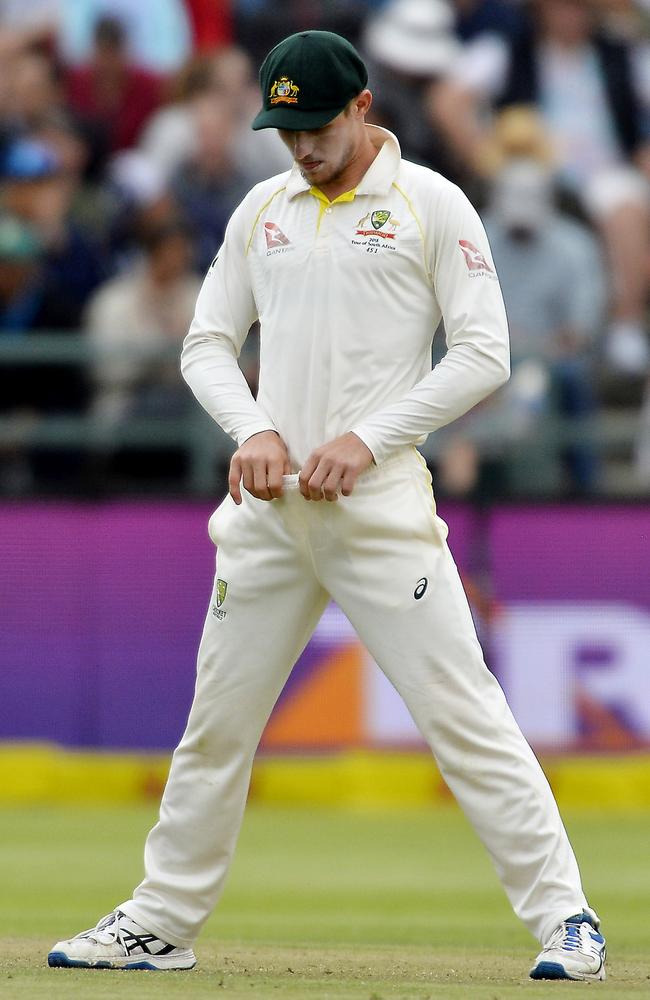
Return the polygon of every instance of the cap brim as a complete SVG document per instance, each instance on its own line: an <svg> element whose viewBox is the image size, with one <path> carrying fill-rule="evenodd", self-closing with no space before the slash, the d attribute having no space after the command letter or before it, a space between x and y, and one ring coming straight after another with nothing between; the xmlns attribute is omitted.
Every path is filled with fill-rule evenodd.
<svg viewBox="0 0 650 1000"><path fill-rule="evenodd" d="M294 108L280 107L269 109L262 109L252 122L251 127L254 131L268 128L273 128L297 131L318 129L326 125L341 113L347 105L347 101L345 106L339 108L314 111L299 110Z"/></svg>

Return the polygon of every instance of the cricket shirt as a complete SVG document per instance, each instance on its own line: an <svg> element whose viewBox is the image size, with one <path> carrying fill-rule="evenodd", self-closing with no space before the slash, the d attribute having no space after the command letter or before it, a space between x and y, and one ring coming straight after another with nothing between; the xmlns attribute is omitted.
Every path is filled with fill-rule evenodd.
<svg viewBox="0 0 650 1000"><path fill-rule="evenodd" d="M297 472L313 449L351 430L367 444L378 464L402 446L423 442L427 434L459 417L509 378L509 349L507 323L499 284L482 222L462 191L437 173L403 159L396 137L387 131L369 124L370 136L379 152L356 188L331 201L304 179L298 167L256 185L232 214L223 244L205 278L181 358L182 373L204 409L240 444L259 431L275 429L287 445L293 470ZM254 320L260 320L260 373L258 398L254 400L236 361ZM442 318L448 349L442 361L431 370L431 345Z"/></svg>

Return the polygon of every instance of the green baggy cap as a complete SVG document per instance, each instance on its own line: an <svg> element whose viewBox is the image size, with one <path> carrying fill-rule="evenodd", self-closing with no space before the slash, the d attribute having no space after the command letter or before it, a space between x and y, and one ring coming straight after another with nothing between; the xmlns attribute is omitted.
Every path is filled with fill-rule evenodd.
<svg viewBox="0 0 650 1000"><path fill-rule="evenodd" d="M252 123L252 129L257 130L271 127L290 130L313 130L325 125L343 111L347 104L367 86L368 72L358 52L347 39L335 33L317 30L308 30L291 35L282 41L269 52L261 66L259 76L263 102L263 107Z"/></svg>

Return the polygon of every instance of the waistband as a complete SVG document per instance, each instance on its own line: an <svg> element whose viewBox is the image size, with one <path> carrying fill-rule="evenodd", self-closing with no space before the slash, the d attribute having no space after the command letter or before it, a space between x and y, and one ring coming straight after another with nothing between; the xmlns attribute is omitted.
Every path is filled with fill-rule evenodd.
<svg viewBox="0 0 650 1000"><path fill-rule="evenodd" d="M378 465L373 464L359 476L354 488L355 492L373 483L387 472L395 470L401 467L411 467L426 464L421 456L413 446L407 446L398 450ZM299 491L299 473L283 475L283 488L286 492Z"/></svg>

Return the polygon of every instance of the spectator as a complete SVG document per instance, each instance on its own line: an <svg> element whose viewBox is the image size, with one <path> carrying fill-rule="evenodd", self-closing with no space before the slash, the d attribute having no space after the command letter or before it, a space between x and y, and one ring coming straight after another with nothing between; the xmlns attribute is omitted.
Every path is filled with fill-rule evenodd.
<svg viewBox="0 0 650 1000"><path fill-rule="evenodd" d="M596 408L592 369L596 344L603 329L605 313L605 275L599 244L587 228L557 212L553 203L550 171L533 161L521 160L508 163L495 179L485 222L509 317L514 378L510 395L517 394L519 367L526 362L528 374L538 365L540 386L548 386L548 398L526 399L529 416L551 407L577 430L588 431L588 423ZM586 493L595 487L597 466L592 448L585 443L563 450L570 491Z"/></svg>
<svg viewBox="0 0 650 1000"><path fill-rule="evenodd" d="M371 90L376 94L371 115L372 121L400 134L400 142L405 156L441 172L450 179L463 184L467 177L462 161L453 155L436 122L435 102L431 96L450 71L460 52L460 46L454 35L453 13L447 0L390 0L387 4L368 20L362 38L362 46L368 57Z"/></svg>
<svg viewBox="0 0 650 1000"><path fill-rule="evenodd" d="M100 249L71 219L71 206L78 184L78 177L64 169L63 163L55 148L45 143L27 139L18 139L8 148L0 168L0 200L5 209L35 229L44 248L41 277L44 287L51 290L49 320L54 329L75 329L79 327L82 311L88 297L104 276L103 259Z"/></svg>
<svg viewBox="0 0 650 1000"><path fill-rule="evenodd" d="M42 50L23 49L7 61L7 73L4 82L5 96L2 102L2 129L9 138L21 136L41 139L55 145L67 166L89 178L97 174L97 165L104 161L107 151L105 134L98 126L75 115L66 103L66 99L62 69L51 52Z"/></svg>
<svg viewBox="0 0 650 1000"><path fill-rule="evenodd" d="M0 216L0 330L3 334L21 332L31 328L34 322L40 314L43 298L42 287L38 280L39 262L42 250L37 234L18 219L5 213ZM6 390L2 395L4 404L7 404Z"/></svg>
<svg viewBox="0 0 650 1000"><path fill-rule="evenodd" d="M227 222L235 206L251 186L250 176L237 168L234 159L234 143L237 127L232 103L223 97L211 95L202 97L196 104L197 147L192 157L182 164L171 182L171 191L194 235L199 269L205 273L222 242Z"/></svg>
<svg viewBox="0 0 650 1000"><path fill-rule="evenodd" d="M525 21L520 8L512 3L512 0L452 0L455 13L456 31L459 38L465 43L487 36L496 36L515 39L523 30Z"/></svg>
<svg viewBox="0 0 650 1000"><path fill-rule="evenodd" d="M184 0L191 22L194 47L197 52L209 52L219 47L229 45L233 38L231 4L226 0Z"/></svg>
<svg viewBox="0 0 650 1000"><path fill-rule="evenodd" d="M368 8L373 8L385 0L295 0L281 3L276 0L232 0L234 23L234 37L250 54L255 64L259 66L269 49L289 33L310 29L328 30L341 34L356 45L361 27Z"/></svg>
<svg viewBox="0 0 650 1000"><path fill-rule="evenodd" d="M560 415L567 429L587 435L596 404L592 370L596 343L605 318L604 271L598 242L588 229L558 212L554 205L551 175L548 167L533 159L508 160L495 177L484 219L508 314L511 338L512 376L509 384L475 413L469 415L454 436L444 444L441 466L442 481L455 492L465 492L476 484L480 456L504 461L512 446L525 442L527 459L534 465L535 486L550 483L550 475L539 463L538 445L544 455L551 455L543 436L554 433L547 420ZM598 464L592 445L585 440L560 448L564 469L563 487L573 494L588 494L597 484Z"/></svg>
<svg viewBox="0 0 650 1000"><path fill-rule="evenodd" d="M36 231L21 220L3 213L0 217L0 337L16 337L35 332L57 332L60 309L61 290L52 286L44 275L44 248ZM17 412L34 414L79 412L86 403L86 382L81 368L67 364L36 365L22 364L17 367L7 366L0 369L0 411L7 413Z"/></svg>
<svg viewBox="0 0 650 1000"><path fill-rule="evenodd" d="M166 178L170 179L184 161L195 154L198 144L195 108L200 99L212 92L212 59L208 56L199 56L189 61L176 76L170 87L172 100L153 113L142 132L138 148L151 162L156 164Z"/></svg>
<svg viewBox="0 0 650 1000"><path fill-rule="evenodd" d="M6 63L8 92L8 98L4 117L7 130L19 133L29 133L38 128L47 120L64 115L64 98L60 73L52 57L44 52L26 49L17 53Z"/></svg>
<svg viewBox="0 0 650 1000"><path fill-rule="evenodd" d="M130 61L158 75L176 71L189 57L192 50L192 31L191 20L183 0L89 0L59 0L61 7L59 42L61 57L67 65L84 65L91 58L97 22L103 19L116 19L124 26ZM215 7L222 4L225 0L213 0ZM215 22L220 18L215 12Z"/></svg>
<svg viewBox="0 0 650 1000"><path fill-rule="evenodd" d="M604 30L609 34L622 40L647 43L648 35L650 31L650 3L646 0L598 0Z"/></svg>
<svg viewBox="0 0 650 1000"><path fill-rule="evenodd" d="M643 88L634 51L628 44L605 37L598 29L594 4L583 0L536 0L530 29L520 36L493 49L491 60L469 47L443 92L438 95L437 110L450 142L480 173L485 170L486 131L481 114L486 97L501 105L534 104L541 114L555 149L558 178L566 194L576 202L600 231L609 257L612 319L606 344L609 361L616 368L631 373L644 373L650 359L644 319L648 285L650 215L647 180L632 163L631 157L650 174L650 158L643 105Z"/></svg>
<svg viewBox="0 0 650 1000"><path fill-rule="evenodd" d="M178 351L191 321L201 281L192 270L192 243L187 229L178 222L166 224L150 232L145 241L144 256L136 268L113 279L99 289L89 304L86 319L88 333L96 354L95 369L96 393L93 406L94 414L104 421L116 422L144 415L157 417L174 415L185 411L188 396L178 369Z"/></svg>
<svg viewBox="0 0 650 1000"><path fill-rule="evenodd" d="M259 87L253 72L251 60L247 53L239 46L230 46L221 49L213 55L211 62L211 78L213 90L231 104L235 123L235 133L233 139L233 160L237 169L248 176L251 182L263 179L291 168L292 160L285 146L274 129L253 131L249 126L259 109Z"/></svg>
<svg viewBox="0 0 650 1000"><path fill-rule="evenodd" d="M0 339L19 334L30 327L41 306L42 296L38 281L39 256L41 249L36 234L18 220L3 213L0 217ZM42 381L38 381L40 370L21 365L16 367L0 364L0 413L3 418L12 417L18 424L16 440L4 438L0 447L0 494L25 492L33 487L33 473L30 461L22 445L22 432L34 419L34 408L41 403Z"/></svg>
<svg viewBox="0 0 650 1000"><path fill-rule="evenodd" d="M60 25L62 0L0 0L0 57L5 58L31 46L50 45Z"/></svg>
<svg viewBox="0 0 650 1000"><path fill-rule="evenodd" d="M136 144L143 126L162 100L162 79L132 62L128 53L127 40L124 26L116 18L104 17L97 22L94 35L95 45L90 61L86 64L69 70L67 78L67 96L73 110L82 117L102 126L106 130L109 149L113 151L130 148Z"/></svg>
<svg viewBox="0 0 650 1000"><path fill-rule="evenodd" d="M208 56L197 57L189 63L178 77L174 101L154 114L141 137L140 148L162 168L168 178L172 177L187 160L196 156L199 146L199 133L203 107L206 98L214 95L230 104L235 127L232 138L233 164L253 182L291 168L291 159L275 130L252 131L249 124L259 109L259 90L253 77L250 57L238 46L227 46Z"/></svg>
<svg viewBox="0 0 650 1000"><path fill-rule="evenodd" d="M158 160L138 149L118 153L108 164L106 189L114 199L110 218L109 245L112 270L118 272L128 270L141 258L143 238L150 232L178 218L178 207L169 189L168 179Z"/></svg>

